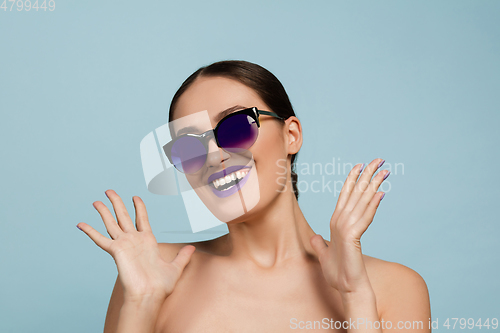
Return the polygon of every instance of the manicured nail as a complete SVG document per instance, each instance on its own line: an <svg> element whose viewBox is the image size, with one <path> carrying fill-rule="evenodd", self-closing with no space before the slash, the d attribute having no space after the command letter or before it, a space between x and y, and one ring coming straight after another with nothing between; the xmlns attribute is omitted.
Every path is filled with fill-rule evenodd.
<svg viewBox="0 0 500 333"><path fill-rule="evenodd" d="M390 171L384 176L383 180L384 180L389 176L390 172Z"/></svg>
<svg viewBox="0 0 500 333"><path fill-rule="evenodd" d="M363 170L365 163L363 163L360 168L360 172L359 170L360 174Z"/></svg>
<svg viewBox="0 0 500 333"><path fill-rule="evenodd" d="M78 229L83 231L77 224L76 226Z"/></svg>
<svg viewBox="0 0 500 333"><path fill-rule="evenodd" d="M378 166L379 169L384 163L385 161L384 159L383 162L382 160Z"/></svg>
<svg viewBox="0 0 500 333"><path fill-rule="evenodd" d="M385 194L385 192L384 192L381 197L380 200L380 201L384 198Z"/></svg>
<svg viewBox="0 0 500 333"><path fill-rule="evenodd" d="M105 192L106 195L109 199L109 195L108 197L106 190Z"/></svg>

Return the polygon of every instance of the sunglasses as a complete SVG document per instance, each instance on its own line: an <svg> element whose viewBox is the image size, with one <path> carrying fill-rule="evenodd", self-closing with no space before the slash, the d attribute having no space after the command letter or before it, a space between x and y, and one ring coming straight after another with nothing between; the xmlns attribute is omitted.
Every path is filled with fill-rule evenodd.
<svg viewBox="0 0 500 333"><path fill-rule="evenodd" d="M259 115L268 115L282 120L286 119L273 112L258 110L256 106L231 113L219 121L215 128L207 131L201 134L184 134L175 138L162 147L171 164L179 171L183 173L190 174L195 173L201 169L206 162L208 151L208 142L213 137L218 147L230 153L236 153L250 148L257 140L260 124Z"/></svg>

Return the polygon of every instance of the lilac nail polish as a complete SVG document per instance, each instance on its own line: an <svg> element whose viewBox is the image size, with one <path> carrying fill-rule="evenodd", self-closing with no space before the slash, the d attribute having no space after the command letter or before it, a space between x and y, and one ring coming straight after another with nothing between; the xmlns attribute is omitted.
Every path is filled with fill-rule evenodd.
<svg viewBox="0 0 500 333"><path fill-rule="evenodd" d="M360 168L360 174L363 170L365 165L365 163L363 163Z"/></svg>
<svg viewBox="0 0 500 333"><path fill-rule="evenodd" d="M383 162L382 160L378 166L379 169L384 163L385 161L384 159Z"/></svg>
<svg viewBox="0 0 500 333"><path fill-rule="evenodd" d="M80 230L82 230L77 224L76 227Z"/></svg>
<svg viewBox="0 0 500 333"><path fill-rule="evenodd" d="M385 192L384 192L380 199L380 201L384 198L385 194Z"/></svg>
<svg viewBox="0 0 500 333"><path fill-rule="evenodd" d="M384 176L383 180L384 180L389 176L390 172L390 171Z"/></svg>

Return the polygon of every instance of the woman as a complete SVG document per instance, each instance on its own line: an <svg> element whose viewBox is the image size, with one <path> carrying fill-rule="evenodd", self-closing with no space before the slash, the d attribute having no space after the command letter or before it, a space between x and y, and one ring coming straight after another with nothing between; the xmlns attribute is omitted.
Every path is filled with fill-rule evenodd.
<svg viewBox="0 0 500 333"><path fill-rule="evenodd" d="M350 172L342 189L330 223L331 237L327 242L313 231L298 206L297 176L293 171L293 163L302 143L302 129L283 87L275 76L258 65L242 61L223 61L199 69L184 82L172 100L169 118L172 124L180 120L171 130L173 140L163 148L178 170L184 173L203 201L215 215L231 208L248 186L251 190L248 210L224 215L230 233L212 240L190 244L158 244L151 231L144 203L138 196L133 197L136 214L136 228L129 216L121 199L113 190L105 191L117 215L117 224L106 206L100 200L93 203L105 224L111 239L105 237L83 222L77 225L100 247L113 256L119 272L109 305L104 332L272 332L333 329L350 332L379 332L395 330L429 332L430 307L427 288L422 278L414 271L404 266L362 255L359 239L372 221L384 193L376 191L389 174L387 170L378 171L384 161L378 158L367 165L357 164ZM246 115L250 126L243 138L235 139L240 130L231 131L226 128L236 128L231 114ZM209 119L210 125L188 128L185 120L203 110ZM204 152L189 157L193 142L205 144ZM232 193L215 201L209 197L231 189ZM240 180L258 171L258 175L240 187ZM229 175L237 165L238 176ZM196 141L186 143L189 136Z"/></svg>

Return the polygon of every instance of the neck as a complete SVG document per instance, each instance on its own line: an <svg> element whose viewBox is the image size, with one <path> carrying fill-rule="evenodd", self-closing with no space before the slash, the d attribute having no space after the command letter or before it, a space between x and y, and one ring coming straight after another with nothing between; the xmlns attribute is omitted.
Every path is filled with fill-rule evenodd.
<svg viewBox="0 0 500 333"><path fill-rule="evenodd" d="M243 222L228 224L229 234L229 241L231 249L231 257L248 260L261 267L270 268L279 266L291 259L303 259L314 253L309 241L315 233L307 222L301 211L293 192L286 191L282 193L259 214L253 214Z"/></svg>

